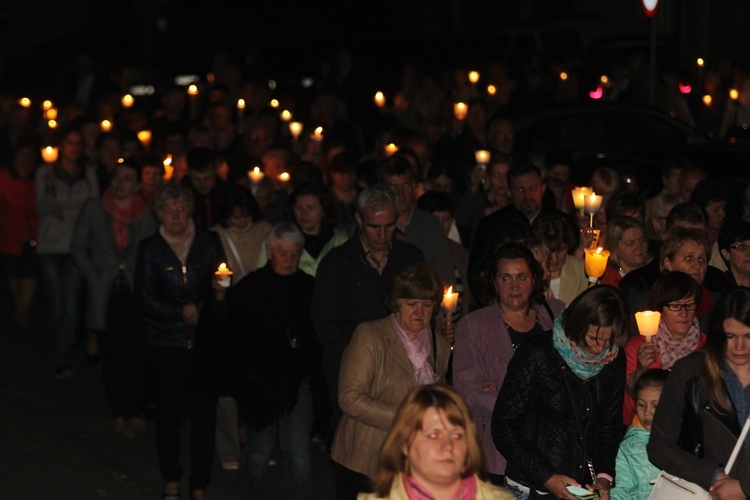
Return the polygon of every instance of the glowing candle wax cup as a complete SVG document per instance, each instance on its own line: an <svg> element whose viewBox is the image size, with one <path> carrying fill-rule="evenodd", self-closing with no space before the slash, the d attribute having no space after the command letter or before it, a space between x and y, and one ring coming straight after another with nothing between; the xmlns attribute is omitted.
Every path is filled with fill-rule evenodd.
<svg viewBox="0 0 750 500"><path fill-rule="evenodd" d="M100 122L100 130L103 132L108 132L112 130L112 123L108 120L105 119Z"/></svg>
<svg viewBox="0 0 750 500"><path fill-rule="evenodd" d="M121 99L121 103L123 108L128 108L132 107L134 103L134 99L132 95L128 94L125 94Z"/></svg>
<svg viewBox="0 0 750 500"><path fill-rule="evenodd" d="M583 216L585 206L585 202L586 196L592 194L591 188L585 187L574 187L572 191L573 202L576 209Z"/></svg>
<svg viewBox="0 0 750 500"><path fill-rule="evenodd" d="M597 214L601 206L603 197L599 196L593 192L585 197L584 207L585 205L585 211L590 214Z"/></svg>
<svg viewBox="0 0 750 500"><path fill-rule="evenodd" d="M283 183L288 183L290 180L290 174L287 172L283 172L279 175L278 179Z"/></svg>
<svg viewBox="0 0 750 500"><path fill-rule="evenodd" d="M166 158L164 159L163 164L164 170L163 181L167 182L171 181L174 171L174 166L170 163L172 163L172 155L168 154Z"/></svg>
<svg viewBox="0 0 750 500"><path fill-rule="evenodd" d="M382 91L377 91L374 97L374 101L377 107L382 109L385 105L385 97Z"/></svg>
<svg viewBox="0 0 750 500"><path fill-rule="evenodd" d="M41 150L41 154L43 159L46 163L53 163L57 161L58 155L58 147L47 146Z"/></svg>
<svg viewBox="0 0 750 500"><path fill-rule="evenodd" d="M385 152L386 156L391 156L397 152L398 151L398 147L393 143L389 143L389 144L385 146Z"/></svg>
<svg viewBox="0 0 750 500"><path fill-rule="evenodd" d="M486 167L489 162L490 158L490 152L487 150L476 150L475 153L475 158L477 165L481 166Z"/></svg>
<svg viewBox="0 0 750 500"><path fill-rule="evenodd" d="M214 274L219 277L219 284L224 287L229 287L231 283L231 277L234 273L230 270L229 270L225 263L221 263L218 268L218 269Z"/></svg>
<svg viewBox="0 0 750 500"><path fill-rule="evenodd" d="M150 130L142 130L137 133L138 140L142 143L144 147L148 147L151 141L152 134Z"/></svg>
<svg viewBox="0 0 750 500"><path fill-rule="evenodd" d="M457 120L463 120L467 117L468 109L467 104L462 102L458 102L454 104L454 114Z"/></svg>
<svg viewBox="0 0 750 500"><path fill-rule="evenodd" d="M292 135L295 140L298 140L303 128L303 124L300 122L294 121L289 123L289 129Z"/></svg>
<svg viewBox="0 0 750 500"><path fill-rule="evenodd" d="M256 166L248 172L248 177L251 183L255 185L259 184L263 179L265 175L260 169L260 168Z"/></svg>
<svg viewBox="0 0 750 500"><path fill-rule="evenodd" d="M585 272L589 277L589 283L596 283L603 275L606 269L607 262L610 255L609 251L600 247L595 250L593 249L584 249L585 254L585 258L584 262Z"/></svg>
<svg viewBox="0 0 750 500"><path fill-rule="evenodd" d="M642 311L636 313L635 316L640 335L645 336L648 343L652 341L651 337L657 333L661 314L657 311Z"/></svg>

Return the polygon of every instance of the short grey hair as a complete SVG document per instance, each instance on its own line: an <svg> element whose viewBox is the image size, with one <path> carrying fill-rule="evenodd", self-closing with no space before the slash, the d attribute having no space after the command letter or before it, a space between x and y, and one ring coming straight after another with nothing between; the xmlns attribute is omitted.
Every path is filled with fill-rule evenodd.
<svg viewBox="0 0 750 500"><path fill-rule="evenodd" d="M179 200L189 215L192 216L194 209L194 197L192 191L188 187L181 185L174 185L170 184L162 187L156 194L153 201L153 210L156 215L160 214L165 208L167 201L172 200Z"/></svg>
<svg viewBox="0 0 750 500"><path fill-rule="evenodd" d="M376 185L367 188L361 192L357 199L357 203L356 210L360 217L364 217L364 210L369 209L375 212L379 212L385 209L387 205L393 205L397 213L399 209L398 199L396 195L390 188L380 185Z"/></svg>
<svg viewBox="0 0 750 500"><path fill-rule="evenodd" d="M297 246L301 249L304 248L305 240L303 233L294 223L284 222L275 225L269 232L266 237L266 248L272 251L278 243L285 243Z"/></svg>

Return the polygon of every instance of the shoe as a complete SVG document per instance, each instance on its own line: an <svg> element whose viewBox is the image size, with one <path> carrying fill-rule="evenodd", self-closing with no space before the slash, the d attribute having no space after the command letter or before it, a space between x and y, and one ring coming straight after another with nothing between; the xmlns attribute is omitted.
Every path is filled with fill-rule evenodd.
<svg viewBox="0 0 750 500"><path fill-rule="evenodd" d="M222 468L225 470L238 470L239 468L239 461L235 460L227 460L222 462Z"/></svg>
<svg viewBox="0 0 750 500"><path fill-rule="evenodd" d="M55 370L55 379L60 380L67 380L73 378L73 373L72 369L68 366L64 367L60 367Z"/></svg>

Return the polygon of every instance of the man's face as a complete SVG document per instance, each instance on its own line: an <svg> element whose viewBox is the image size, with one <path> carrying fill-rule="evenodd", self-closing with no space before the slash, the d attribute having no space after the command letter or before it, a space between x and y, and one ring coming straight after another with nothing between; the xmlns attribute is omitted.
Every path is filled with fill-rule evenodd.
<svg viewBox="0 0 750 500"><path fill-rule="evenodd" d="M510 180L511 196L511 200L514 206L521 211L529 218L533 217L541 207L545 187L539 174L535 172L530 172L511 178Z"/></svg>
<svg viewBox="0 0 750 500"><path fill-rule="evenodd" d="M407 174L387 176L384 179L384 184L396 194L399 202L399 206L402 213L408 213L411 209L413 203L414 191L414 182L412 176L407 173Z"/></svg>
<svg viewBox="0 0 750 500"><path fill-rule="evenodd" d="M397 217L395 205L389 205L384 206L383 210L377 212L368 207L364 209L363 215L355 214L355 218L359 227L365 246L374 253L379 252L384 252L390 247L393 234L396 228L396 221Z"/></svg>
<svg viewBox="0 0 750 500"><path fill-rule="evenodd" d="M215 169L212 168L208 170L200 172L188 169L188 175L192 186L201 196L207 196L216 184L216 174Z"/></svg>
<svg viewBox="0 0 750 500"><path fill-rule="evenodd" d="M735 277L740 276L745 277L750 276L750 240L736 242L730 245L728 249L722 249L721 252L722 256L728 261L728 266Z"/></svg>

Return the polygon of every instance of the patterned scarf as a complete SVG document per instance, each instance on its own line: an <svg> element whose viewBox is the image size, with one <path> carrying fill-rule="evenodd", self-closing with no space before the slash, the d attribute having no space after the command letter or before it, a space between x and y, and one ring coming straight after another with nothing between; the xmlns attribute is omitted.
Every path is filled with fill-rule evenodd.
<svg viewBox="0 0 750 500"><path fill-rule="evenodd" d="M416 481L413 477L402 474L402 482L406 491L409 500L434 500L434 496L423 486ZM461 479L459 487L453 497L453 500L471 500L475 499L478 491L476 480L474 475Z"/></svg>
<svg viewBox="0 0 750 500"><path fill-rule="evenodd" d="M555 319L553 331L553 344L555 348L575 375L584 380L591 378L598 374L603 368L607 364L614 360L617 356L619 347L614 344L610 349L602 351L599 355L592 357L589 356L566 336L563 329L561 316Z"/></svg>
<svg viewBox="0 0 750 500"><path fill-rule="evenodd" d="M129 205L125 208L121 208L118 204L110 188L105 190L102 199L105 210L113 216L114 224L114 232L116 243L121 254L124 253L128 243L129 235L128 228L130 223L140 218L143 214L147 206L142 197L138 194L131 196Z"/></svg>
<svg viewBox="0 0 750 500"><path fill-rule="evenodd" d="M193 220L189 218L188 222L188 226L184 234L180 237L170 236L164 229L163 225L160 226L159 231L162 237L166 240L182 264L185 265L187 257L195 235L195 226Z"/></svg>
<svg viewBox="0 0 750 500"><path fill-rule="evenodd" d="M391 321L394 329L398 334L406 351L408 357L413 367L416 381L419 385L430 385L440 380L427 360L431 350L430 340L431 338L431 329L429 324L419 332L415 338L411 339L409 335L401 328L396 319L395 314L391 314Z"/></svg>
<svg viewBox="0 0 750 500"><path fill-rule="evenodd" d="M686 356L697 349L700 339L700 330L698 320L694 317L693 322L685 336L679 340L672 337L668 331L664 321L660 321L657 333L653 338L654 345L659 358L661 368L666 369L671 369L676 361Z"/></svg>

